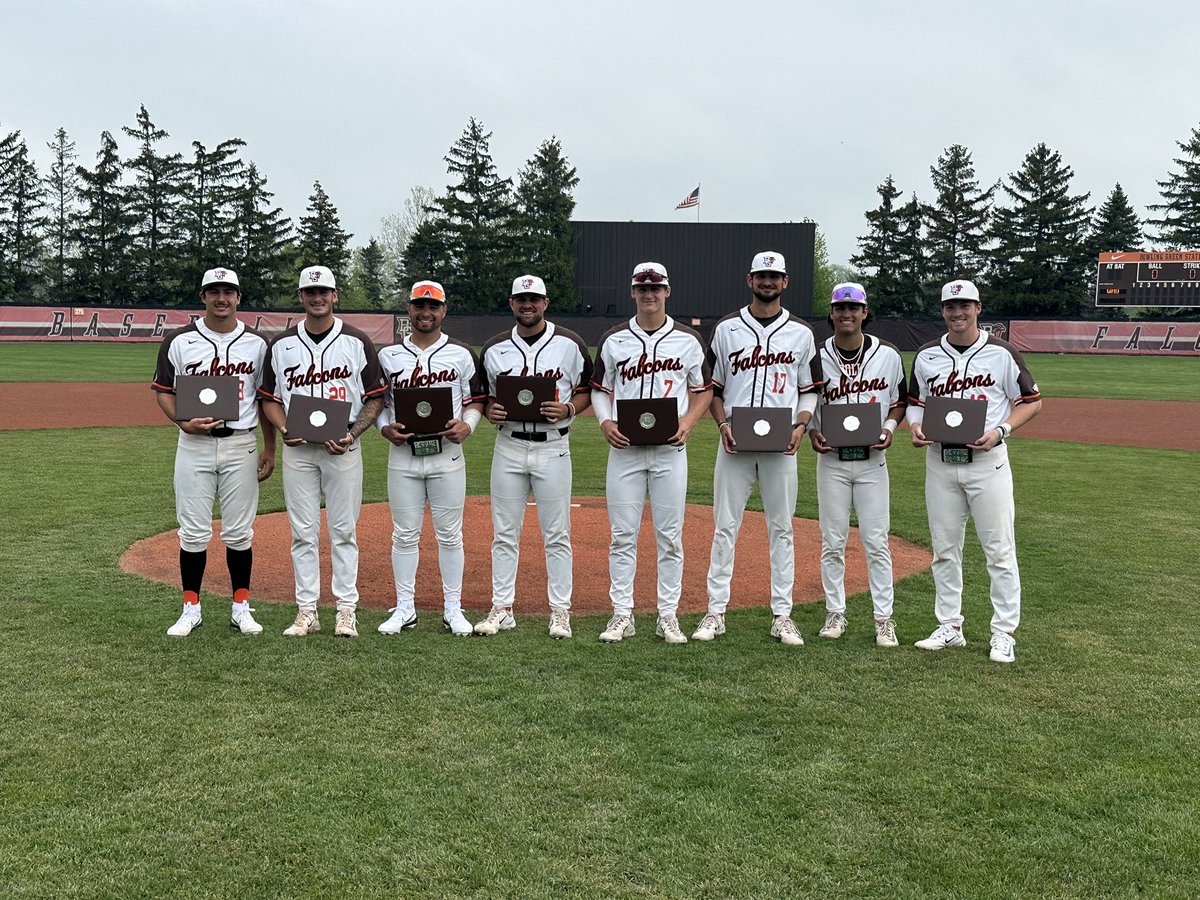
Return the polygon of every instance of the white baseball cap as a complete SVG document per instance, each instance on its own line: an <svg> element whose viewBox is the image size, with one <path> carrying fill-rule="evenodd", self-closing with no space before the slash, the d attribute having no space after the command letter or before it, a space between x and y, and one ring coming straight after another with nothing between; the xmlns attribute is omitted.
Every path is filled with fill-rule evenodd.
<svg viewBox="0 0 1200 900"><path fill-rule="evenodd" d="M778 272L786 276L786 265L783 255L773 251L766 251L758 253L754 256L750 270L750 274L767 271Z"/></svg>
<svg viewBox="0 0 1200 900"><path fill-rule="evenodd" d="M409 300L431 300L445 304L446 302L446 294L442 285L436 281L428 280L424 280L414 283L410 291Z"/></svg>
<svg viewBox="0 0 1200 900"><path fill-rule="evenodd" d="M941 302L961 300L969 300L980 301L980 295L977 287L972 281L959 279L948 283L943 286L941 294Z"/></svg>
<svg viewBox="0 0 1200 900"><path fill-rule="evenodd" d="M846 282L834 285L831 295L831 303L855 303L863 305L867 305L866 291L860 283Z"/></svg>
<svg viewBox="0 0 1200 900"><path fill-rule="evenodd" d="M323 266L313 266L303 269L300 275L298 288L303 289L307 287L324 287L336 290L336 280L331 270Z"/></svg>
<svg viewBox="0 0 1200 900"><path fill-rule="evenodd" d="M240 294L240 283L236 272L231 269L225 268L214 268L205 272L201 284L201 292L208 286L219 284L229 285L239 289Z"/></svg>
<svg viewBox="0 0 1200 900"><path fill-rule="evenodd" d="M524 275L514 280L512 285L511 296L514 297L524 294L533 294L543 298L547 296L546 288L543 279L536 276L528 275Z"/></svg>
<svg viewBox="0 0 1200 900"><path fill-rule="evenodd" d="M632 276L631 285L646 284L661 284L669 286L668 272L664 266L655 262L644 262L635 266Z"/></svg>

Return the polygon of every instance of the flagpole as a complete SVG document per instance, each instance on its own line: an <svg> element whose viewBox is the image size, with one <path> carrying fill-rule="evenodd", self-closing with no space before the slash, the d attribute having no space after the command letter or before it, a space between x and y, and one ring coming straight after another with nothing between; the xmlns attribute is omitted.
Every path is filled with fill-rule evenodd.
<svg viewBox="0 0 1200 900"><path fill-rule="evenodd" d="M696 206L697 210L697 224L701 223L700 222L700 183L697 183L697 202Z"/></svg>

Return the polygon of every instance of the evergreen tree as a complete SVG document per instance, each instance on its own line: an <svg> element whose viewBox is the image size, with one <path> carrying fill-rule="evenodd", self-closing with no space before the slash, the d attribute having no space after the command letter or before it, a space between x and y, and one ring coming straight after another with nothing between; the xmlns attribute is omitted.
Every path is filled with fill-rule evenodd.
<svg viewBox="0 0 1200 900"><path fill-rule="evenodd" d="M30 159L25 141L16 132L0 141L0 295L16 300L32 300L41 284L39 265L44 250L43 236L48 219L45 213L44 189L35 165Z"/></svg>
<svg viewBox="0 0 1200 900"><path fill-rule="evenodd" d="M1091 317L1112 318L1125 318L1125 310L1119 307L1095 307L1095 298L1098 254L1105 252L1116 252L1142 250L1144 243L1141 223L1121 185L1117 183L1094 217L1087 241L1087 261L1086 278L1088 290L1083 302L1083 314Z"/></svg>
<svg viewBox="0 0 1200 900"><path fill-rule="evenodd" d="M103 131L94 171L80 165L76 170L81 182L80 196L83 208L72 233L73 243L77 244L77 255L71 262L73 291L81 302L114 305L128 302L127 277L130 256L132 219L126 209L126 191L122 184L122 168L116 141L108 131Z"/></svg>
<svg viewBox="0 0 1200 900"><path fill-rule="evenodd" d="M985 268L989 212L996 186L980 191L970 152L964 145L955 144L948 148L930 170L936 197L934 203L925 209L926 229L925 241L929 277L937 284L960 278L979 279Z"/></svg>
<svg viewBox="0 0 1200 900"><path fill-rule="evenodd" d="M448 228L441 216L431 215L412 232L404 248L397 278L397 291L401 298L405 298L412 284L421 280L436 280L445 284L452 266L449 244L447 238ZM456 298L455 307L459 306Z"/></svg>
<svg viewBox="0 0 1200 900"><path fill-rule="evenodd" d="M902 261L901 251L903 223L894 202L901 194L894 181L891 174L876 189L881 199L879 207L864 213L868 223L867 234L858 238L859 253L851 257L850 262L862 272L872 307L883 314L892 314L903 293L901 277Z"/></svg>
<svg viewBox="0 0 1200 900"><path fill-rule="evenodd" d="M236 200L233 219L230 225L234 238L233 248L228 253L229 259L216 260L216 263L231 265L238 273L243 295L243 305L249 307L289 306L294 303L297 275L299 270L296 246L291 240L292 224L280 208L273 205L273 193L266 189L266 178L261 176L255 164L251 163L245 167L240 184L234 193Z"/></svg>
<svg viewBox="0 0 1200 900"><path fill-rule="evenodd" d="M561 311L575 311L579 305L574 286L575 254L574 231L571 220L575 205L573 190L580 183L576 171L563 154L560 141L553 137L541 143L535 155L519 173L519 183L516 191L517 211L517 233L524 258L517 261L517 267L542 277L554 305Z"/></svg>
<svg viewBox="0 0 1200 900"><path fill-rule="evenodd" d="M125 162L127 171L133 175L133 183L128 190L127 209L130 218L132 243L128 284L132 302L142 305L175 306L185 302L192 294L191 278L185 279L176 236L176 222L180 214L184 168L180 154L161 154L157 146L170 135L154 124L145 107L140 105L135 127L123 127L123 133L138 141L138 154Z"/></svg>
<svg viewBox="0 0 1200 900"><path fill-rule="evenodd" d="M404 279L403 258L406 246L418 227L430 217L430 210L436 208L437 197L433 188L417 185L412 188L404 203L402 212L386 216L381 220L378 238L383 253L391 287L398 288Z"/></svg>
<svg viewBox="0 0 1200 900"><path fill-rule="evenodd" d="M884 315L940 318L940 285L936 292L930 288L926 243L924 235L926 207L920 202L914 192L908 202L898 210L900 229L898 240L899 269L898 274L898 294Z"/></svg>
<svg viewBox="0 0 1200 900"><path fill-rule="evenodd" d="M1072 195L1069 191L1073 170L1062 161L1060 154L1040 142L1025 158L1020 170L1010 175L1002 188L1013 205L995 209L992 231L997 244L993 285L997 297L988 304L996 312L1027 315L1077 314L1084 299L1088 249L1086 241L1091 211L1085 204L1090 194Z"/></svg>
<svg viewBox="0 0 1200 900"><path fill-rule="evenodd" d="M365 247L359 248L354 254L353 274L350 280L354 287L362 296L364 308L377 310L391 307L385 255L380 244L375 238L371 238Z"/></svg>
<svg viewBox="0 0 1200 900"><path fill-rule="evenodd" d="M184 193L179 219L186 261L183 268L207 269L219 265L232 265L229 261L235 255L238 242L236 223L240 207L240 193L245 177L245 164L239 154L246 144L243 140L235 138L222 141L211 152L200 141L193 141L193 158L186 171Z"/></svg>
<svg viewBox="0 0 1200 900"><path fill-rule="evenodd" d="M75 226L80 179L76 170L77 155L74 142L70 141L64 129L60 127L55 134L54 140L46 145L52 154L51 168L45 182L49 211L46 233L49 246L48 277L50 296L54 302L65 303L71 299L68 295L68 260L74 249L71 232Z"/></svg>
<svg viewBox="0 0 1200 900"><path fill-rule="evenodd" d="M826 316L829 312L833 286L838 283L829 255L825 236L818 227L815 231L813 271L813 293L812 316ZM804 222L813 222L807 217Z"/></svg>
<svg viewBox="0 0 1200 900"><path fill-rule="evenodd" d="M1193 129L1190 138L1185 142L1176 142L1183 155L1172 160L1178 169L1169 173L1166 180L1158 182L1163 203L1150 205L1148 209L1161 213L1161 217L1149 219L1147 223L1158 228L1157 239L1173 250L1200 250L1200 126Z"/></svg>
<svg viewBox="0 0 1200 900"><path fill-rule="evenodd" d="M306 216L301 217L298 238L299 255L303 266L321 265L330 268L338 279L347 275L350 256L349 239L353 236L342 230L337 210L318 180L314 185L314 191L310 198Z"/></svg>
<svg viewBox="0 0 1200 900"><path fill-rule="evenodd" d="M514 260L513 227L516 210L512 194L511 179L498 178L489 147L490 135L474 117L445 158L449 175L458 177L438 203L440 214L431 220L431 229L421 236L423 240L439 240L446 250L427 248L426 262L445 256L452 261L452 268L441 278L454 300L455 308L470 311L499 311L507 308L512 272L518 265Z"/></svg>

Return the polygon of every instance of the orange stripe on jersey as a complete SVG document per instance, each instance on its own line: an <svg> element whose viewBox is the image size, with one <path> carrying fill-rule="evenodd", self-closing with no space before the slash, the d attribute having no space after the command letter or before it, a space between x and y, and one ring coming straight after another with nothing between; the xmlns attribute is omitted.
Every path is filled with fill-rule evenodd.
<svg viewBox="0 0 1200 900"><path fill-rule="evenodd" d="M171 394L175 394L176 390L174 386L163 385L156 382L152 382L151 389L157 391Z"/></svg>

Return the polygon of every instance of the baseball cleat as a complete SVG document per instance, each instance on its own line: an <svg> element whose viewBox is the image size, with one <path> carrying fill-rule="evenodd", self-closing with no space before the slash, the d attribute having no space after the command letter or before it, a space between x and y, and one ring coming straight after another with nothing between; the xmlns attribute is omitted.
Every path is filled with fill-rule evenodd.
<svg viewBox="0 0 1200 900"><path fill-rule="evenodd" d="M312 610L299 610L293 624L282 633L286 636L304 636L321 631L317 610Z"/></svg>
<svg viewBox="0 0 1200 900"><path fill-rule="evenodd" d="M1015 661L1015 639L1011 634L1000 631L992 631L990 643L990 661L1004 663L1011 663Z"/></svg>
<svg viewBox="0 0 1200 900"><path fill-rule="evenodd" d="M356 614L354 610L339 610L336 615L334 636L339 637L343 637L354 638L358 637Z"/></svg>
<svg viewBox="0 0 1200 900"><path fill-rule="evenodd" d="M253 612L248 603L232 603L230 627L237 629L243 634L249 634L254 635L262 633L263 629L262 625L253 618Z"/></svg>
<svg viewBox="0 0 1200 900"><path fill-rule="evenodd" d="M471 624L465 617L460 609L453 612L448 612L443 615L443 623L445 628L455 636L460 637L470 636L473 632Z"/></svg>
<svg viewBox="0 0 1200 900"><path fill-rule="evenodd" d="M899 642L896 633L895 621L890 618L875 619L875 627L876 643L878 647L892 648L897 647Z"/></svg>
<svg viewBox="0 0 1200 900"><path fill-rule="evenodd" d="M724 615L708 613L702 619L692 636L693 640L705 642L712 641L718 636L725 634L726 630Z"/></svg>
<svg viewBox="0 0 1200 900"><path fill-rule="evenodd" d="M770 635L785 645L794 646L802 646L804 642L802 636L793 620L789 616L776 615L770 630Z"/></svg>
<svg viewBox="0 0 1200 900"><path fill-rule="evenodd" d="M633 615L614 614L609 621L605 629L599 636L600 641L608 643L619 642L636 634Z"/></svg>
<svg viewBox="0 0 1200 900"><path fill-rule="evenodd" d="M828 612L825 621L824 625L819 632L819 636L830 639L839 639L844 633L847 626L847 621L845 615L841 612Z"/></svg>
<svg viewBox="0 0 1200 900"><path fill-rule="evenodd" d="M183 612L177 621L167 629L167 635L173 637L186 637L196 628L201 626L202 620L200 604L184 604Z"/></svg>
<svg viewBox="0 0 1200 900"><path fill-rule="evenodd" d="M936 651L951 648L965 647L967 643L962 632L961 626L939 625L928 638L915 642L915 646L924 650Z"/></svg>
<svg viewBox="0 0 1200 900"><path fill-rule="evenodd" d="M517 626L511 608L493 606L485 619L474 625L474 633L491 637L503 630L511 630Z"/></svg>
<svg viewBox="0 0 1200 900"><path fill-rule="evenodd" d="M667 644L686 644L688 639L681 630L676 615L663 615L658 618L656 629L656 636L661 637Z"/></svg>
<svg viewBox="0 0 1200 900"><path fill-rule="evenodd" d="M379 633L389 635L401 633L403 630L415 628L418 620L415 610L403 609L396 607L391 610L392 614L389 618L380 624L377 629Z"/></svg>
<svg viewBox="0 0 1200 900"><path fill-rule="evenodd" d="M572 631L570 621L570 613L566 610L552 608L549 626L549 634L551 638L558 639L572 638Z"/></svg>

